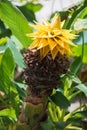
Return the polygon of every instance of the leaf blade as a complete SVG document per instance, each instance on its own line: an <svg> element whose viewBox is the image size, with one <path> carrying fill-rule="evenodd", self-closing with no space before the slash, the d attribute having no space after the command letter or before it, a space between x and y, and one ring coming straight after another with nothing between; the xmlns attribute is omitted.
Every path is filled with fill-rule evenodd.
<svg viewBox="0 0 87 130"><path fill-rule="evenodd" d="M15 65L12 53L10 49L11 48L7 48L2 58L1 67L2 73L4 73L10 77L12 75ZM9 61L10 61L10 62L9 63Z"/></svg>
<svg viewBox="0 0 87 130"><path fill-rule="evenodd" d="M0 111L0 116L6 116L14 119L15 120L16 120L16 116L15 111L13 108L7 108Z"/></svg>
<svg viewBox="0 0 87 130"><path fill-rule="evenodd" d="M70 104L68 100L61 92L57 91L54 95L51 96L51 100L58 106L63 109L65 109L69 107L70 105Z"/></svg>
<svg viewBox="0 0 87 130"><path fill-rule="evenodd" d="M87 86L84 85L84 84L80 84L76 86L74 86L84 93L87 98Z"/></svg>
<svg viewBox="0 0 87 130"><path fill-rule="evenodd" d="M75 58L75 60L71 63L70 67L70 71L74 74L76 74L81 70L82 66L82 58L80 57L79 57Z"/></svg>
<svg viewBox="0 0 87 130"><path fill-rule="evenodd" d="M17 9L19 8L17 8L10 3L9 1L5 0L4 0L0 2L0 16L2 20L3 21L4 21L12 31L13 34L17 37L24 47L25 47L29 46L29 42L30 44L32 40L30 39L32 38L27 37L26 34L32 32L32 30L30 26L29 26L27 21L23 14Z"/></svg>

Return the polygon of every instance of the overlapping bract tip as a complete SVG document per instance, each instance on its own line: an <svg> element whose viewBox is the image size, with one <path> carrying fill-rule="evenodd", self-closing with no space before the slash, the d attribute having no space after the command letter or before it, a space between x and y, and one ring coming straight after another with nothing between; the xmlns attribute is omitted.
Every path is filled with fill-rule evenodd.
<svg viewBox="0 0 87 130"><path fill-rule="evenodd" d="M71 46L75 46L75 45L71 40L76 38L76 35L72 34L71 35L71 30L62 29L64 22L65 21L61 22L60 15L58 15L56 14L53 18L51 22L51 23L45 20L44 19L43 24L41 24L37 22L35 22L35 25L31 25L36 31L37 29L37 31L33 33L27 34L27 36L31 37L35 38L34 39L33 43L29 46L29 49L35 48L41 51L40 52L41 57L43 57L43 58L50 52L52 56L52 60L53 58L54 60L58 53L59 53L63 55L65 54L68 55L66 54L71 53L70 45Z"/></svg>

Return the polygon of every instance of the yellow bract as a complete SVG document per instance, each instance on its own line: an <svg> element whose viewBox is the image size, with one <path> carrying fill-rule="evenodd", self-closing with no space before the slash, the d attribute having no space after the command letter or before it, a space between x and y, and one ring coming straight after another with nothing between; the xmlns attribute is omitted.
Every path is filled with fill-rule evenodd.
<svg viewBox="0 0 87 130"><path fill-rule="evenodd" d="M45 20L44 19L44 23L42 24L35 22L35 25L30 25L35 29L39 31L29 34L27 34L27 36L32 37L34 37L34 41L33 42L29 47L29 49L36 48L40 50L40 54L42 58L43 56L43 58L50 52L52 56L53 59L55 59L56 55L57 57L58 52L62 54L62 55L67 54L71 52L69 44L70 45L75 46L74 42L73 44L71 40L76 38L76 35L69 33L72 31L70 30L62 29L62 27L64 23L64 22L65 21L61 22L60 17L59 15L55 15L54 18L53 18L51 23Z"/></svg>

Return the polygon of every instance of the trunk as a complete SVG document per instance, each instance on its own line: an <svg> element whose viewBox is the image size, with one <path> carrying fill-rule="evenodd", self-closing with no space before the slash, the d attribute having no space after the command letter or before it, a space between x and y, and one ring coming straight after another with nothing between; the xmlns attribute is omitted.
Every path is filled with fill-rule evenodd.
<svg viewBox="0 0 87 130"><path fill-rule="evenodd" d="M42 91L38 94L36 95L35 93L31 93L30 90L29 86L27 89L27 95L24 102L24 107L23 105L22 111L19 117L18 123L16 129L17 130L41 130L40 123L40 122L44 122L47 118L47 114L46 110L48 101L48 97L50 93L50 92L49 90L43 91Z"/></svg>
<svg viewBox="0 0 87 130"><path fill-rule="evenodd" d="M24 56L25 62L27 66L25 70L25 80L28 86L27 91L27 95L25 99L23 107L21 113L19 117L18 123L16 127L16 130L41 130L40 122L41 123L46 121L48 116L47 113L48 97L51 93L54 87L55 89L60 83L60 75L67 72L67 70L69 65L69 61L66 56L59 54L58 55L55 59L54 61L49 53L43 60L40 56L40 52L35 49L31 49L33 50L27 50L24 54Z"/></svg>

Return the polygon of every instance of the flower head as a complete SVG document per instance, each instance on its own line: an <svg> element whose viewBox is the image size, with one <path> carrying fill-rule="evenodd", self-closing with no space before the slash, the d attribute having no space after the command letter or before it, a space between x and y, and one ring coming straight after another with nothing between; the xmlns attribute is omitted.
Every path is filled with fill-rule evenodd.
<svg viewBox="0 0 87 130"><path fill-rule="evenodd" d="M26 35L34 38L34 39L33 43L29 46L29 49L36 48L41 51L40 52L41 57L44 57L50 52L52 56L52 59L56 59L54 58L56 57L58 53L63 54L61 55L67 54L71 52L70 45L75 46L75 45L71 40L75 38L76 37L75 35L70 33L72 31L70 30L62 29L64 22L65 21L61 22L60 17L59 15L55 15L54 18L53 18L51 23L45 20L43 21L44 23L42 24L35 22L36 25L30 25L36 30L38 31L30 34L28 34Z"/></svg>

